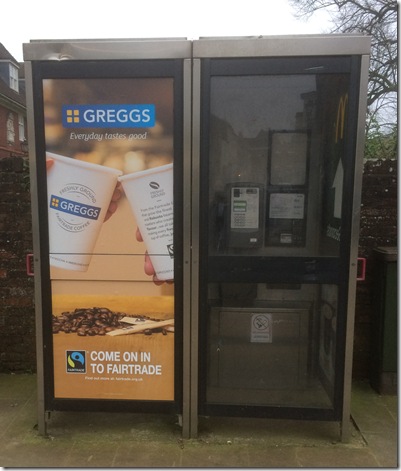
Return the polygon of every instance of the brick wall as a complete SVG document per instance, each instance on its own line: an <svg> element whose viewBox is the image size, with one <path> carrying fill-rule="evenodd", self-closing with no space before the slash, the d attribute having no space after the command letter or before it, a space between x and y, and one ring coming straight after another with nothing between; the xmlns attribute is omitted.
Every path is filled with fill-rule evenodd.
<svg viewBox="0 0 401 471"><path fill-rule="evenodd" d="M35 341L34 288L33 278L26 275L26 254L32 252L30 198L27 167L22 157L0 158L0 306L0 372L24 372L36 370Z"/></svg>
<svg viewBox="0 0 401 471"><path fill-rule="evenodd" d="M397 247L397 160L379 160L365 162L362 191L362 201L359 244L359 256L367 258L366 280L358 282L356 302L353 374L354 378L369 378L370 357L371 325L372 321L378 314L374 309L374 298L377 289L374 276L374 249L378 247Z"/></svg>
<svg viewBox="0 0 401 471"><path fill-rule="evenodd" d="M0 372L13 372L32 371L36 370L35 349L34 291L33 278L26 275L25 260L26 254L32 252L30 198L26 183L27 179L27 169L22 158L15 157L0 159L0 294L1 298L0 313ZM359 256L368 258L366 281L358 282L357 295L354 352L354 367L353 374L355 378L367 378L369 374L370 332L371 321L375 315L372 304L374 285L372 254L373 249L380 246L397 246L397 161L370 161L365 164L363 182Z"/></svg>

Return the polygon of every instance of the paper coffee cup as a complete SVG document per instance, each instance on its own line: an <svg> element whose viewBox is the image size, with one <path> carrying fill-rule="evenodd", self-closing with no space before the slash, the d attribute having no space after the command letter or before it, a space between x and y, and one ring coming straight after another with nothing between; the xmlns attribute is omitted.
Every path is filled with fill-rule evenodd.
<svg viewBox="0 0 401 471"><path fill-rule="evenodd" d="M121 171L107 167L51 153L46 153L46 159L53 159L54 163L47 172L49 239L49 252L50 264L55 267L71 270L82 271L87 271L101 227L103 222Z"/></svg>
<svg viewBox="0 0 401 471"><path fill-rule="evenodd" d="M140 231L157 276L158 280L174 280L173 224L174 220L173 189L173 163L119 177Z"/></svg>

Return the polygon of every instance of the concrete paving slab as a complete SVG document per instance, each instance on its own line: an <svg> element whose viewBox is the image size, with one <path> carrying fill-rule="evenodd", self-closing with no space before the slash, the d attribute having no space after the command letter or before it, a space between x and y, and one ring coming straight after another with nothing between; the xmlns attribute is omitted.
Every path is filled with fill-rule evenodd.
<svg viewBox="0 0 401 471"><path fill-rule="evenodd" d="M40 436L35 427L37 423L36 408L36 377L32 375L0 375L0 466L19 468L27 467L52 468L102 468L115 467L144 468L148 467L207 468L286 468L308 467L327 468L354 468L397 467L397 397L381 397L365 383L355 383L353 387L351 437L348 443L341 443L338 424L330 422L239 418L199 417L199 438L183 440L177 417L152 414L71 412L55 412L51 414L47 438Z"/></svg>
<svg viewBox="0 0 401 471"><path fill-rule="evenodd" d="M331 448L319 449L315 447L310 447L298 448L297 453L298 463L298 467L335 468L361 468L380 467L378 462L373 454L366 448L350 448L342 445L340 446L335 446Z"/></svg>

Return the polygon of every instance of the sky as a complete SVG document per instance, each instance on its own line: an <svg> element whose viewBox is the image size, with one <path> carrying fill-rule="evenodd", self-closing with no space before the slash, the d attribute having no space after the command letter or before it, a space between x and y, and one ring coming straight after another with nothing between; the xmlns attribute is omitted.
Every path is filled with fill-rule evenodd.
<svg viewBox="0 0 401 471"><path fill-rule="evenodd" d="M311 34L326 33L330 27L328 16L323 12L314 15L309 21L295 20L294 11L289 5L287 0L201 0L196 3L190 0L112 0L108 3L97 0L70 0L63 3L52 0L22 0L18 2L2 2L0 9L3 20L0 32L0 41L17 61L23 61L23 43L28 43L32 40L147 38L162 38L177 37L191 39L214 36L241 36Z"/></svg>

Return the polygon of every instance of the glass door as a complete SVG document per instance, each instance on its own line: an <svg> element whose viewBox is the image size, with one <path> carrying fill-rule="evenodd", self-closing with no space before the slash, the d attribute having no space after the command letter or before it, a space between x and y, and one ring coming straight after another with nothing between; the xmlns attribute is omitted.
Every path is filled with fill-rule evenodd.
<svg viewBox="0 0 401 471"><path fill-rule="evenodd" d="M201 414L223 414L337 419L341 416L348 282L349 249L351 236L353 183L356 139L357 91L353 85L359 75L359 57L337 57L201 59L201 87L203 95L201 106L200 185L200 293L199 316L200 346L199 405Z"/></svg>

